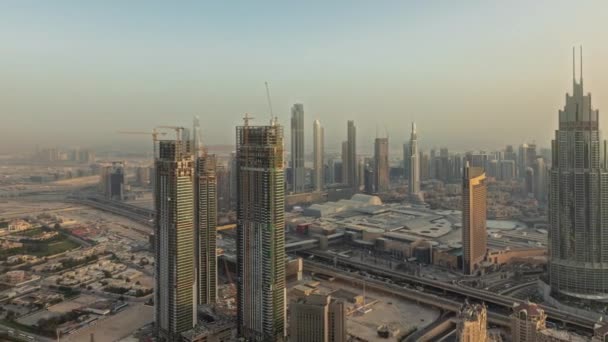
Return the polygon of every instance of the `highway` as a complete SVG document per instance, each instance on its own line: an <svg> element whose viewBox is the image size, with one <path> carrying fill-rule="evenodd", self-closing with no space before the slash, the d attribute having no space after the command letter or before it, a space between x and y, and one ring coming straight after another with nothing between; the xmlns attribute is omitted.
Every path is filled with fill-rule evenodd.
<svg viewBox="0 0 608 342"><path fill-rule="evenodd" d="M381 269L376 266L363 263L348 258L325 252L311 251L304 251L300 254L309 255L313 255L317 261L322 260L326 261L325 267L333 264L335 259L338 265L343 265L353 270L364 271L371 275L376 275L389 279L394 282L402 282L410 284L412 286L418 286L436 293L441 293L446 297L461 299L457 302L461 303L467 298L487 303L489 310L501 309L510 312L514 303L522 303L522 301L515 298L494 293L478 289L458 286L434 280L419 277L385 269ZM551 307L540 305L547 315L550 321L556 322L571 329L588 334L592 334L595 321L582 317L565 313ZM311 265L311 260L306 260L304 265ZM340 271L343 273L348 271Z"/></svg>
<svg viewBox="0 0 608 342"><path fill-rule="evenodd" d="M439 295L422 291L415 289L387 283L383 281L369 278L355 273L346 273L343 271L324 264L318 263L308 260L304 262L304 269L308 271L326 274L345 281L361 284L365 283L366 288L385 293L398 297L404 298L417 303L429 305L443 310L457 313L462 306L462 302L457 301L443 297ZM488 312L488 318L490 323L504 327L510 327L509 312L504 312L500 313L496 312Z"/></svg>

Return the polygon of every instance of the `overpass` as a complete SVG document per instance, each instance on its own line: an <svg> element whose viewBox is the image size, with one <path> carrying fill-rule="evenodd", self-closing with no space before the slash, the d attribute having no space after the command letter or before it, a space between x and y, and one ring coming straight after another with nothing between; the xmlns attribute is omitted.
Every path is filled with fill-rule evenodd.
<svg viewBox="0 0 608 342"><path fill-rule="evenodd" d="M514 303L523 303L523 301L512 297L499 294L478 289L456 286L451 284L425 278L410 275L386 269L381 269L374 265L370 265L335 254L313 251L299 253L313 256L318 260L324 260L324 267L331 265L343 265L347 269L340 271L343 273L355 270L359 270L389 279L394 282L399 282L419 287L440 294L444 297L453 298L460 304L467 298L486 303L488 310L496 311L498 309L505 310L510 313ZM582 332L588 335L593 333L594 320L563 312L557 309L543 305L538 305L544 310L547 315L549 320L560 324L565 327ZM306 260L305 264L310 264L312 260Z"/></svg>
<svg viewBox="0 0 608 342"><path fill-rule="evenodd" d="M304 269L308 271L321 273L330 275L340 280L356 283L364 283L366 288L391 295L397 297L404 298L419 304L424 304L438 308L446 311L458 313L462 306L462 302L440 296L441 295L426 292L415 289L388 283L384 281L373 279L354 273L346 273L336 268L308 260L304 261ZM510 327L510 320L509 318L510 310L499 311L488 311L488 321L493 324L503 327Z"/></svg>

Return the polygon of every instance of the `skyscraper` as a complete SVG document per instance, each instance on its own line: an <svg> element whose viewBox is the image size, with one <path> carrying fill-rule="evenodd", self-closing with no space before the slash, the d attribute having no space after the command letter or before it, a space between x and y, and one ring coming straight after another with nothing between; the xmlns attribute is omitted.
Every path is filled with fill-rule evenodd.
<svg viewBox="0 0 608 342"><path fill-rule="evenodd" d="M285 232L284 212L285 208L283 153L283 128L273 120L268 126L250 126L246 117L244 125L237 127L237 213L237 322L239 336L255 341L283 341L285 334Z"/></svg>
<svg viewBox="0 0 608 342"><path fill-rule="evenodd" d="M547 193L547 170L544 158L539 156L535 160L533 167L534 173L535 178L533 184L534 184L533 193L534 191L534 196L537 200L542 202L546 201Z"/></svg>
<svg viewBox="0 0 608 342"><path fill-rule="evenodd" d="M389 147L388 138L376 138L374 148L374 187L376 192L385 192L389 190L389 159L388 155L389 151Z"/></svg>
<svg viewBox="0 0 608 342"><path fill-rule="evenodd" d="M315 120L313 124L313 162L314 174L313 172L314 190L317 191L322 191L324 187L324 129L320 124L319 120Z"/></svg>
<svg viewBox="0 0 608 342"><path fill-rule="evenodd" d="M202 136L200 125L200 121L198 116L195 116L193 120L192 140L193 142L193 153L195 158L199 157L201 155L202 141Z"/></svg>
<svg viewBox="0 0 608 342"><path fill-rule="evenodd" d="M155 232L155 298L154 302L156 327L159 338L166 341L179 341L179 334L192 328L196 322L195 253L194 208L193 188L194 164L189 146L178 140L159 140L158 156L155 162L155 207L156 211Z"/></svg>
<svg viewBox="0 0 608 342"><path fill-rule="evenodd" d="M197 280L197 289L198 305L211 304L216 302L217 292L217 268L216 245L217 205L217 193L216 160L215 155L206 154L204 151L196 161L195 194L195 241L196 245L195 249Z"/></svg>
<svg viewBox="0 0 608 342"><path fill-rule="evenodd" d="M302 104L293 104L291 111L292 114L291 119L291 158L292 178L291 182L293 192L298 193L305 191L305 176L306 178L304 162L304 110Z"/></svg>
<svg viewBox="0 0 608 342"><path fill-rule="evenodd" d="M549 202L549 279L552 290L573 297L600 300L608 299L608 170L606 166L606 141L600 142L599 121L599 111L592 108L590 93L584 95L581 58L581 73L579 82L573 77L573 95L566 94L566 103L564 109L559 111L559 126L555 133L555 138L552 142L552 167L550 173Z"/></svg>
<svg viewBox="0 0 608 342"><path fill-rule="evenodd" d="M467 162L465 166L463 178L462 199L463 208L462 213L462 233L463 255L463 270L466 275L473 274L478 268L485 256L487 247L486 216L486 187L485 174L482 168L469 166Z"/></svg>
<svg viewBox="0 0 608 342"><path fill-rule="evenodd" d="M410 158L409 167L410 165L409 180L409 193L412 195L417 195L420 191L420 163L419 158L420 158L418 149L416 127L415 123L412 123L412 127L409 146L410 152L409 154Z"/></svg>
<svg viewBox="0 0 608 342"><path fill-rule="evenodd" d="M350 164L349 162L348 145L348 141L344 141L342 142L341 151L341 156L342 160L341 167L341 183L346 184L350 184L349 178L349 174L348 170L347 170Z"/></svg>
<svg viewBox="0 0 608 342"><path fill-rule="evenodd" d="M347 124L347 148L348 164L346 165L347 179L349 185L350 185L354 192L357 192L359 188L359 180L357 176L358 172L358 165L356 145L356 127L353 120L349 120Z"/></svg>
<svg viewBox="0 0 608 342"><path fill-rule="evenodd" d="M403 173L404 179L405 179L409 181L410 169L411 155L411 151L409 147L409 143L407 142L403 144L403 161L404 175Z"/></svg>

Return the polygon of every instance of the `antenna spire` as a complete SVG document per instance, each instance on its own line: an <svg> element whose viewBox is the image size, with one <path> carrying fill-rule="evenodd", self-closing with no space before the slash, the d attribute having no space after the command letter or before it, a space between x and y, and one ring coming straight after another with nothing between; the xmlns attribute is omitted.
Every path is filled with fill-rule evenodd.
<svg viewBox="0 0 608 342"><path fill-rule="evenodd" d="M579 74L580 84L584 83L583 82L583 60L582 45L580 45L580 76Z"/></svg>
<svg viewBox="0 0 608 342"><path fill-rule="evenodd" d="M572 50L572 58L573 56L572 64L573 78L573 82L576 83L575 68L575 47L573 47Z"/></svg>

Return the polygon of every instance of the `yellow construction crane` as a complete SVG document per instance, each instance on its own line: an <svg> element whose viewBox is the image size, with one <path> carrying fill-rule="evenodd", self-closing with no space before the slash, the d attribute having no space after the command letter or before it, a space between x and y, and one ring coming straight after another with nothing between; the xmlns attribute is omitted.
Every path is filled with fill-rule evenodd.
<svg viewBox="0 0 608 342"><path fill-rule="evenodd" d="M145 135L152 136L153 144L153 160L156 156L156 143L158 140L158 136L161 135L163 136L167 134L166 132L161 132L157 131L154 127L151 132L133 131L121 131L117 132L120 134L139 135Z"/></svg>

